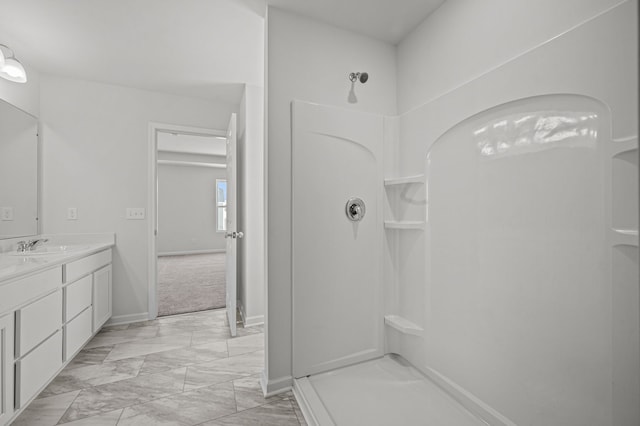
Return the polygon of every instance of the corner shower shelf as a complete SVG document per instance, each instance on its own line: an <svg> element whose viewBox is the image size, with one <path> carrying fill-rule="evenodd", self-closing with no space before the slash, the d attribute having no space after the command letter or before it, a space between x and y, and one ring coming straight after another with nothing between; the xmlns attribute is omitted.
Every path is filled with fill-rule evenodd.
<svg viewBox="0 0 640 426"><path fill-rule="evenodd" d="M611 156L614 157L623 153L636 150L638 149L638 140L637 136L633 136L629 137L617 139L614 139L611 145Z"/></svg>
<svg viewBox="0 0 640 426"><path fill-rule="evenodd" d="M384 221L384 227L387 229L412 230L424 230L426 225L424 221Z"/></svg>
<svg viewBox="0 0 640 426"><path fill-rule="evenodd" d="M389 178L384 180L385 187L408 184L423 184L425 181L425 176L422 174L417 175L395 178Z"/></svg>
<svg viewBox="0 0 640 426"><path fill-rule="evenodd" d="M612 245L627 245L634 246L638 247L639 243L639 235L638 230L630 230L616 229L612 229L611 241Z"/></svg>
<svg viewBox="0 0 640 426"><path fill-rule="evenodd" d="M395 315L385 315L384 320L385 324L399 331L404 334L414 335L417 336L421 336L424 330L420 327L414 323L405 318Z"/></svg>

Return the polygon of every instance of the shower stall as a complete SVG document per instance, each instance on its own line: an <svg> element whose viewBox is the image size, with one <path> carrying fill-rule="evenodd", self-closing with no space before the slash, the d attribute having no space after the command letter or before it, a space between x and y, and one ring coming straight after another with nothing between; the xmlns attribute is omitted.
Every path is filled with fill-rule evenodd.
<svg viewBox="0 0 640 426"><path fill-rule="evenodd" d="M401 116L390 117L298 101L292 102L292 324L294 390L309 423L321 425L427 425L604 425L631 426L640 424L640 294L638 288L638 140L637 65L633 51L638 45L610 30L627 10L621 6L565 33ZM626 46L620 51L606 46Z"/></svg>

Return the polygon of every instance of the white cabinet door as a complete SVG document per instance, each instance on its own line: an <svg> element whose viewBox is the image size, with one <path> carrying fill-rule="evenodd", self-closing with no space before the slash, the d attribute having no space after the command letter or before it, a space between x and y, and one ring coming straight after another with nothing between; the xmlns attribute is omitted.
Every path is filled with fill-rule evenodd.
<svg viewBox="0 0 640 426"><path fill-rule="evenodd" d="M14 355L14 318L13 313L0 318L0 425L6 424L13 414L14 400L14 375L13 361Z"/></svg>
<svg viewBox="0 0 640 426"><path fill-rule="evenodd" d="M111 264L93 273L93 331L94 333L112 316L112 269Z"/></svg>

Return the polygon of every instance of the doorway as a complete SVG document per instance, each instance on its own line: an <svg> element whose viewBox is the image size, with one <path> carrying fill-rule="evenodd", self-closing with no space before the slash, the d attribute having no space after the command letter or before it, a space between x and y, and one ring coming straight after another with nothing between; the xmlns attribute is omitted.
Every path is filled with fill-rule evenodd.
<svg viewBox="0 0 640 426"><path fill-rule="evenodd" d="M151 188L149 212L151 237L149 307L151 317L173 315L225 307L227 297L227 264L225 239L227 199L226 131L151 123L150 127L151 175Z"/></svg>

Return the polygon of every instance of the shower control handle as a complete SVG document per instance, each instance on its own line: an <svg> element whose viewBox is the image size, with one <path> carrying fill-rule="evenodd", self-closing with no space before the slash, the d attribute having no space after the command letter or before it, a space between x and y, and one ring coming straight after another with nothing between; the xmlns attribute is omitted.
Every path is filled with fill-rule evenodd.
<svg viewBox="0 0 640 426"><path fill-rule="evenodd" d="M364 218L366 211L365 204L363 200L356 197L351 197L347 202L345 207L347 218L352 221L356 222L360 221Z"/></svg>

